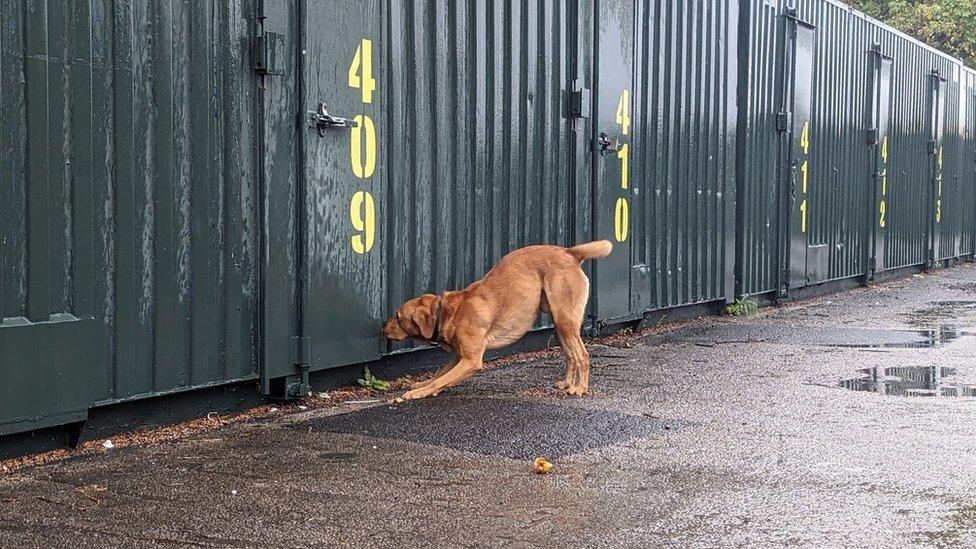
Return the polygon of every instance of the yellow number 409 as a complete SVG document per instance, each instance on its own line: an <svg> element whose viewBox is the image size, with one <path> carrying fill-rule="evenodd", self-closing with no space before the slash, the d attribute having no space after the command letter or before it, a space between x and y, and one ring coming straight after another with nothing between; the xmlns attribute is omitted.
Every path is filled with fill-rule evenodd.
<svg viewBox="0 0 976 549"><path fill-rule="evenodd" d="M351 236L351 244L354 251L359 254L365 254L372 249L375 239L375 206L373 196L367 191L358 191L353 196L350 205L350 216L353 227L359 233Z"/></svg>
<svg viewBox="0 0 976 549"><path fill-rule="evenodd" d="M376 87L376 82L373 77L372 62L372 41L364 38L358 46L351 65L348 72L348 85L353 88L357 88L361 90L362 96L362 102L367 104L371 103L372 94Z"/></svg>

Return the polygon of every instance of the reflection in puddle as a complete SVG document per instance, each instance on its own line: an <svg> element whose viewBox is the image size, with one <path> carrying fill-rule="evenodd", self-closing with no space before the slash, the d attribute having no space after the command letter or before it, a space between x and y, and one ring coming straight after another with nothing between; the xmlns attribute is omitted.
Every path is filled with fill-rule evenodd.
<svg viewBox="0 0 976 549"><path fill-rule="evenodd" d="M940 347L948 344L968 334L967 333L948 326L942 326L937 329L920 330L913 332L901 332L911 334L918 334L919 338L909 341L887 342L843 343L833 343L827 345L833 347L856 348L925 348Z"/></svg>
<svg viewBox="0 0 976 549"><path fill-rule="evenodd" d="M960 385L944 381L945 377L957 374L957 368L932 366L926 367L905 367L871 368L859 370L863 377L841 381L840 386L849 390L874 392L887 395L900 396L945 397L976 397L976 386Z"/></svg>
<svg viewBox="0 0 976 549"><path fill-rule="evenodd" d="M927 328L947 323L959 324L958 319L967 318L976 313L976 300L956 300L954 301L943 301L931 302L928 307L915 310L907 314L909 324L916 327Z"/></svg>

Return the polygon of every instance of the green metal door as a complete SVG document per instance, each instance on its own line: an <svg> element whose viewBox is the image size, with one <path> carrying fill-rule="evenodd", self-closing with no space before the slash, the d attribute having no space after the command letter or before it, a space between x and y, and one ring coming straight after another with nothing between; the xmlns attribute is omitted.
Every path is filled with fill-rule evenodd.
<svg viewBox="0 0 976 549"><path fill-rule="evenodd" d="M941 172L942 188L937 200L941 200L941 222L939 226L942 245L940 251L942 259L957 259L963 255L963 235L968 225L967 218L972 217L972 212L966 206L971 204L968 191L963 186L964 163L967 157L966 128L965 120L968 101L966 74L959 66L952 66L952 77L944 87L946 91L946 115L943 119L946 126L943 135L938 168Z"/></svg>
<svg viewBox="0 0 976 549"><path fill-rule="evenodd" d="M811 158L814 153L812 145L812 116L814 59L816 43L816 32L814 27L796 19L792 19L792 60L791 103L792 123L789 127L790 139L788 159L789 165L789 236L788 241L789 257L789 288L797 288L821 281L826 277L826 250L819 246L810 247L811 197L811 188L816 178L811 166Z"/></svg>
<svg viewBox="0 0 976 549"><path fill-rule="evenodd" d="M303 93L305 112L302 137L304 142L304 182L300 208L303 213L304 264L300 265L302 334L310 339L311 370L361 362L378 358L385 345L379 330L384 310L383 251L384 197L382 181L386 163L385 144L386 120L381 116L385 75L384 50L381 38L381 2L377 0L340 0L304 3Z"/></svg>
<svg viewBox="0 0 976 549"><path fill-rule="evenodd" d="M965 158L962 164L963 184L969 191L969 199L966 203L970 212L976 211L976 74L969 74L969 83L965 91L968 101L968 107L966 117L966 135ZM969 251L976 257L976 220L975 216L967 216L969 231Z"/></svg>
<svg viewBox="0 0 976 549"><path fill-rule="evenodd" d="M630 160L633 152L631 146L635 126L632 121L635 6L633 0L603 0L595 3L597 78L593 135L594 153L594 198L596 238L610 240L614 245L613 254L597 262L595 267L598 302L596 314L600 320L621 319L631 315L632 240L630 232L633 197L630 181Z"/></svg>
<svg viewBox="0 0 976 549"><path fill-rule="evenodd" d="M929 263L943 259L942 248L943 228L945 215L948 204L942 199L946 190L945 179L945 144L944 140L946 124L946 98L948 91L947 81L941 77L936 70L930 77L929 110L931 140L928 146L931 181L930 188L932 209L929 218Z"/></svg>
<svg viewBox="0 0 976 549"><path fill-rule="evenodd" d="M872 131L871 143L874 150L873 182L874 196L871 213L873 242L871 249L870 271L869 276L873 277L874 273L885 270L885 251L888 234L889 214L890 180L893 174L889 173L888 165L891 145L890 139L892 73L894 60L876 51L873 60L870 111L872 122Z"/></svg>

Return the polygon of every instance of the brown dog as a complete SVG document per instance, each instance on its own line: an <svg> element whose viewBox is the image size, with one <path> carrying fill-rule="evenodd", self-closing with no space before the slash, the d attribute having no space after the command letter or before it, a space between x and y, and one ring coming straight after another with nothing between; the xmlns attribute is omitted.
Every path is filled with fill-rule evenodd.
<svg viewBox="0 0 976 549"><path fill-rule="evenodd" d="M589 281L580 266L584 260L602 258L612 253L612 243L602 240L569 248L543 245L521 248L506 255L482 278L461 291L450 291L439 295L427 294L404 303L382 327L386 338L400 341L409 338L436 343L456 356L450 363L439 370L431 380L415 384L403 397L413 399L435 396L444 389L462 382L483 368L484 351L509 345L520 339L535 324L540 311L551 313L555 328L568 362L565 379L555 386L574 395L583 395L588 391L589 357L580 334L589 292Z"/></svg>

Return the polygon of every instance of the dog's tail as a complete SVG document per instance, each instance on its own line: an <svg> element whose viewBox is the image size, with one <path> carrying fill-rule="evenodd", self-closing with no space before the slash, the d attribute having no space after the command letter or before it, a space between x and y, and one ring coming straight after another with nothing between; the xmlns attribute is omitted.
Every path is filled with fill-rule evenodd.
<svg viewBox="0 0 976 549"><path fill-rule="evenodd" d="M567 249L570 254L579 261L582 262L588 259L597 259L609 256L612 251L613 247L612 243L607 240L600 240L572 247Z"/></svg>

